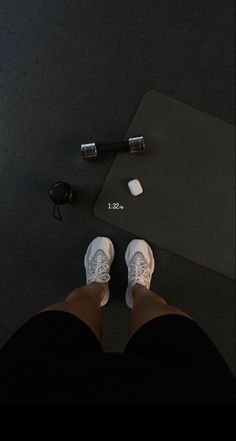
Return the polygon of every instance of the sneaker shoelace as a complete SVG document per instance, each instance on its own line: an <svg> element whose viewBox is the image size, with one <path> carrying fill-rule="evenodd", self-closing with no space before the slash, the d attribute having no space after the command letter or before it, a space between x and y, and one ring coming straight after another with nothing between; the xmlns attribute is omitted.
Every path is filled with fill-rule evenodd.
<svg viewBox="0 0 236 441"><path fill-rule="evenodd" d="M140 256L136 257L135 261L131 263L130 270L130 278L129 276L130 284L132 285L136 283L139 283L146 286L148 288L149 288L150 278L150 269L145 259L142 259Z"/></svg>
<svg viewBox="0 0 236 441"><path fill-rule="evenodd" d="M100 253L92 259L90 265L90 275L89 280L92 281L96 281L100 283L105 283L109 281L110 277L109 272L110 266L107 262L107 258L101 253Z"/></svg>

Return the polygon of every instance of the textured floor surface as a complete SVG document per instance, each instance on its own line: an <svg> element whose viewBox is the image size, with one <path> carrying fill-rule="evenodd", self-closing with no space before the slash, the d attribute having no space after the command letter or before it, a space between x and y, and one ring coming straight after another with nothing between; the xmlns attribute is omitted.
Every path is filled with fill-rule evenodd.
<svg viewBox="0 0 236 441"><path fill-rule="evenodd" d="M1 252L0 261L0 345L4 342L14 330L40 308L61 299L74 287L84 282L83 257L89 241L96 235L107 235L113 239L117 252L112 271L112 301L104 310L104 342L106 350L121 350L126 342L129 313L123 302L126 279L126 270L123 258L126 245L134 237L95 219L92 211L99 191L113 159L111 154L96 163L85 163L80 159L79 144L95 140L105 141L122 139L145 91L156 90L230 123L234 123L234 62L233 31L234 1L228 0L190 2L186 0L179 2L129 0L125 2L113 2L106 0L51 0L47 2L40 0L0 0L0 198L1 202L0 233ZM234 348L235 320L234 283L230 280L160 249L159 275L153 277L153 288L166 297L167 301L183 308L196 319L217 345L233 370L235 365ZM49 186L57 180L66 180L77 190L78 196L74 204L63 209L63 223L52 220L52 209L48 195Z"/></svg>

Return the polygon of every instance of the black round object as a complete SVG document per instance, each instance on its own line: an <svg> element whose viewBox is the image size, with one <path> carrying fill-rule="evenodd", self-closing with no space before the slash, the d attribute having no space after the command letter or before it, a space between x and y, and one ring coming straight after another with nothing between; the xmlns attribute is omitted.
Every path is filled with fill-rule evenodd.
<svg viewBox="0 0 236 441"><path fill-rule="evenodd" d="M72 190L69 184L68 184L64 182L56 182L51 188L49 192L50 196L50 197L54 203L58 205L67 203L72 197Z"/></svg>

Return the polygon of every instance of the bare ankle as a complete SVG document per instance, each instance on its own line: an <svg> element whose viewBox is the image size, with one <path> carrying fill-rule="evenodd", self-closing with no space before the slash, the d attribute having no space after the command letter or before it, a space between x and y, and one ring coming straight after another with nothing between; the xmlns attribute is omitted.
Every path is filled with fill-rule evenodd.
<svg viewBox="0 0 236 441"><path fill-rule="evenodd" d="M149 291L145 286L138 283L137 283L133 285L131 289L132 289L132 294L135 294L137 292L145 292Z"/></svg>
<svg viewBox="0 0 236 441"><path fill-rule="evenodd" d="M69 294L66 298L65 300L70 302L76 300L81 297L84 296L89 296L94 298L98 298L100 302L104 292L104 284L96 282L93 282L89 284L76 289Z"/></svg>
<svg viewBox="0 0 236 441"><path fill-rule="evenodd" d="M92 282L86 285L86 287L87 287L98 290L102 293L103 292L105 288L104 283L100 283L95 281L93 282Z"/></svg>
<svg viewBox="0 0 236 441"><path fill-rule="evenodd" d="M105 292L105 287L104 283L94 282L91 283L85 286L89 288L88 293L90 295L97 298L101 301Z"/></svg>
<svg viewBox="0 0 236 441"><path fill-rule="evenodd" d="M135 302L142 300L147 301L151 298L157 302L158 302L164 305L167 305L167 303L164 298L161 297L161 296L150 290L144 286L139 284L135 284L132 288L132 292L133 296Z"/></svg>

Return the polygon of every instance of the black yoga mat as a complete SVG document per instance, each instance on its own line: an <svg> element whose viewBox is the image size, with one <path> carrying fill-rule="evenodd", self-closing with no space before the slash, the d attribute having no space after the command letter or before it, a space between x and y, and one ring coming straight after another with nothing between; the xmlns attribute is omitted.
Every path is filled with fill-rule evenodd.
<svg viewBox="0 0 236 441"><path fill-rule="evenodd" d="M143 135L146 143L146 152L135 155L123 152L116 156L96 202L94 213L98 218L130 232L172 252L227 276L235 279L234 250L234 193L234 145L235 127L154 91L146 93L134 117L126 136ZM130 194L127 181L138 178L143 186L143 194L135 197Z"/></svg>

